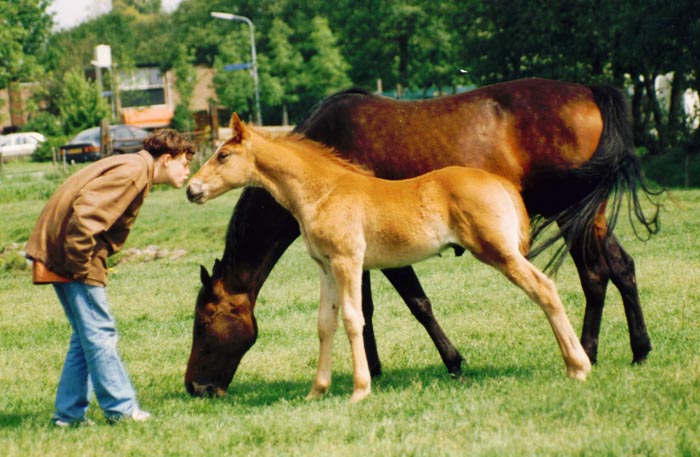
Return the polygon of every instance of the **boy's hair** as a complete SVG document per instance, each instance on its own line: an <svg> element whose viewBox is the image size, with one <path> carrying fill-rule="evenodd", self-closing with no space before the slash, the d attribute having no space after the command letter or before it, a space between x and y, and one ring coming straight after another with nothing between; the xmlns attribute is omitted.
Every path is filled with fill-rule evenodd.
<svg viewBox="0 0 700 457"><path fill-rule="evenodd" d="M191 160L195 153L195 146L188 140L173 129L159 129L148 135L144 141L143 147L147 151L156 159L164 154L169 154L174 157L178 156L181 154L186 154L187 159Z"/></svg>

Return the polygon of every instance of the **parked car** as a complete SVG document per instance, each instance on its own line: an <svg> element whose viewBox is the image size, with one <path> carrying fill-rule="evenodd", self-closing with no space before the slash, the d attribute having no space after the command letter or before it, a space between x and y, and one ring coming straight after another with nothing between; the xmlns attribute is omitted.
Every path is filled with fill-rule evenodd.
<svg viewBox="0 0 700 457"><path fill-rule="evenodd" d="M71 140L67 143L59 147L59 157L63 158L64 153L68 161L84 162L90 160L98 160L101 156L101 131L100 127L94 127L80 132ZM110 133L112 141L113 153L118 154L136 152L142 149L143 141L150 132L133 126L121 124L110 125Z"/></svg>
<svg viewBox="0 0 700 457"><path fill-rule="evenodd" d="M4 160L9 157L14 157L31 156L33 152L37 149L40 144L46 141L45 136L37 132L20 132L0 136L0 153Z"/></svg>

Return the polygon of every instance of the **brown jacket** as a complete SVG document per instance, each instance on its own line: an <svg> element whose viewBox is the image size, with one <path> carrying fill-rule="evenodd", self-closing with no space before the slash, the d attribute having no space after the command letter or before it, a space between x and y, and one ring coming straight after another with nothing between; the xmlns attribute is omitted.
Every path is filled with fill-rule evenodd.
<svg viewBox="0 0 700 457"><path fill-rule="evenodd" d="M117 252L123 245L153 181L154 160L146 150L135 154L127 154L109 157L98 161L80 170L70 177L60 186L49 200L42 211L27 244L26 251L28 258L41 261L52 271L62 276L91 285L105 286L107 282L106 258Z"/></svg>

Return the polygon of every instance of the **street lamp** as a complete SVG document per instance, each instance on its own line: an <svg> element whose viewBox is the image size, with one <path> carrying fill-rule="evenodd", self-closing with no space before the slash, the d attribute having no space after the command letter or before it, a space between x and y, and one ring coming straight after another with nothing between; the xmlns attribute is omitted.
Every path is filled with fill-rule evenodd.
<svg viewBox="0 0 700 457"><path fill-rule="evenodd" d="M258 125L262 125L262 120L260 107L258 83L257 61L256 56L256 51L254 33L254 27L253 23L249 18L229 13L219 12L211 12L210 15L215 18L232 21L239 21L244 22L249 26L250 30L251 49L253 78L255 91L255 100L256 120Z"/></svg>

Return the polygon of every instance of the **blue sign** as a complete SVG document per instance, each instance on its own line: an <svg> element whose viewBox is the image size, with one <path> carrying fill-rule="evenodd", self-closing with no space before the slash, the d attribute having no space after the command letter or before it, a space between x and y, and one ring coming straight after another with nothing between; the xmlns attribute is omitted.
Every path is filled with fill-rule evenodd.
<svg viewBox="0 0 700 457"><path fill-rule="evenodd" d="M252 68L252 63L238 63L236 64L230 64L224 65L223 69L226 71L230 71L243 70Z"/></svg>

